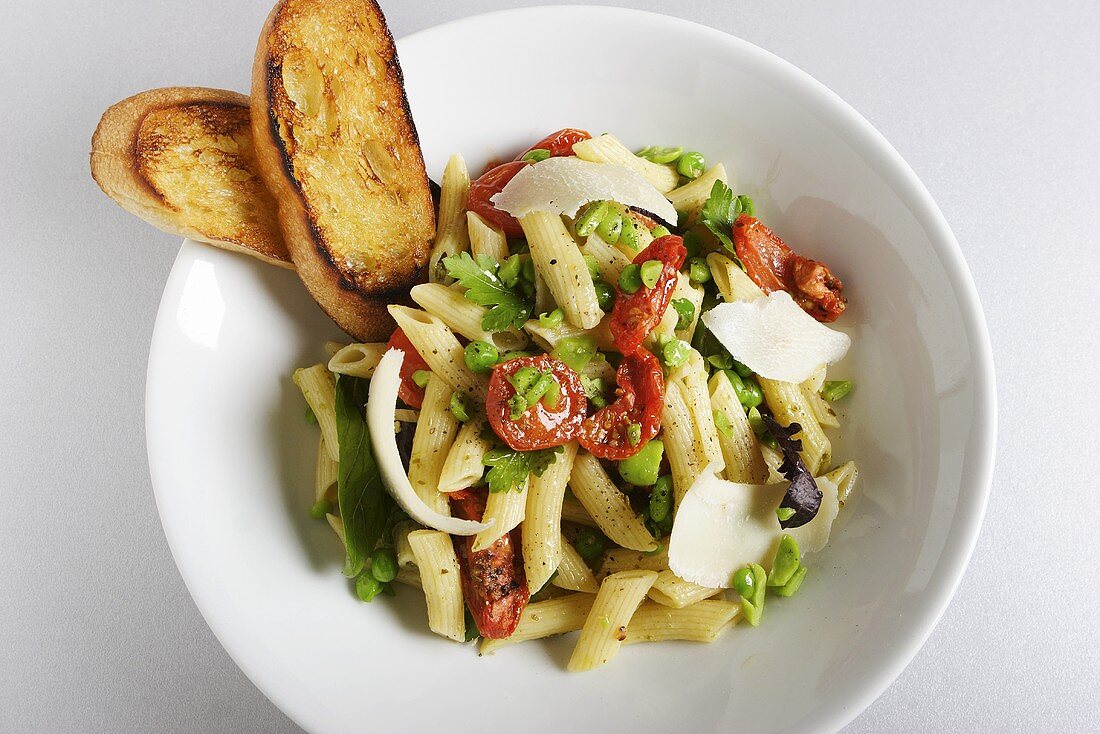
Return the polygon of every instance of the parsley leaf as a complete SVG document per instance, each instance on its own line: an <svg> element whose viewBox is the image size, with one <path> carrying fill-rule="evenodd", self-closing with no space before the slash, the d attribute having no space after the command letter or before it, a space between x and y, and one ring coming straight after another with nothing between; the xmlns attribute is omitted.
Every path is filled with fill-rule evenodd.
<svg viewBox="0 0 1100 734"><path fill-rule="evenodd" d="M736 252L730 236L732 226L736 217L735 210L735 202L738 198L734 196L732 189L720 180L716 180L709 196L700 213L699 222L707 228L722 244L729 252Z"/></svg>
<svg viewBox="0 0 1100 734"><path fill-rule="evenodd" d="M490 492L501 492L521 488L529 475L541 476L562 451L562 446L557 448L525 452L520 452L505 448L499 448L489 451L484 458L484 465L492 467L486 476Z"/></svg>
<svg viewBox="0 0 1100 734"><path fill-rule="evenodd" d="M482 254L476 261L466 252L446 257L443 262L448 274L467 289L465 297L478 305L490 307L482 321L482 327L491 332L503 331L510 327L520 328L531 316L533 304L505 284L496 273L496 262L491 258Z"/></svg>

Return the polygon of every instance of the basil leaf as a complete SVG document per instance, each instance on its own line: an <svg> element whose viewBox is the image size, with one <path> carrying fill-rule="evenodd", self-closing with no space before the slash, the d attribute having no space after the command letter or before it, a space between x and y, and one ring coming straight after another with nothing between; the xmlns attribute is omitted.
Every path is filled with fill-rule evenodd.
<svg viewBox="0 0 1100 734"><path fill-rule="evenodd" d="M344 575L355 578L362 571L366 560L373 552L382 534L386 519L391 511L392 501L384 488L373 451L363 409L368 397L369 380L341 375L337 381L335 395L335 409L339 448L338 495L340 514L343 521L346 551Z"/></svg>

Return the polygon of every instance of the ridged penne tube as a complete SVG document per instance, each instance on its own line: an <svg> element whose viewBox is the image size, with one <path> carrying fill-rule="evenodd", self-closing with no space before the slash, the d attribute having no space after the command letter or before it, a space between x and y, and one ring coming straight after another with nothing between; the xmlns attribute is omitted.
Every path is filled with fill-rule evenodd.
<svg viewBox="0 0 1100 734"><path fill-rule="evenodd" d="M605 315L599 306L595 288L579 248L567 229L560 215L540 211L530 213L518 219L527 238L532 259L539 275L545 282L554 300L561 308L567 320L575 326L585 329L590 329L596 326Z"/></svg>
<svg viewBox="0 0 1100 734"><path fill-rule="evenodd" d="M780 474L779 469L783 462L783 454L777 449L764 444L760 444L761 453L768 468L768 477L765 484L781 483L787 480Z"/></svg>
<svg viewBox="0 0 1100 734"><path fill-rule="evenodd" d="M537 345L547 352L551 352L563 339L581 337L591 339L598 349L602 351L618 351L615 346L613 337L610 331L610 316L602 320L593 328L587 330L566 322L556 327L548 327L541 325L537 319L528 320L523 328Z"/></svg>
<svg viewBox="0 0 1100 734"><path fill-rule="evenodd" d="M482 327L482 321L488 309L476 304L466 298L461 291L437 283L425 283L414 286L410 291L411 298L426 311L447 325L453 332L470 340L479 340L491 343L501 351L509 351L522 348L528 343L527 335L513 327L501 332L490 332Z"/></svg>
<svg viewBox="0 0 1100 734"><path fill-rule="evenodd" d="M466 202L470 186L470 179L463 157L458 154L453 154L446 165L442 180L435 241L429 260L429 280L434 283L450 283L451 279L441 261L446 257L469 249L470 243L466 218Z"/></svg>
<svg viewBox="0 0 1100 734"><path fill-rule="evenodd" d="M624 644L680 640L710 643L716 641L722 633L738 622L741 612L741 603L721 600L706 600L678 609L647 601L640 606L631 619Z"/></svg>
<svg viewBox="0 0 1100 734"><path fill-rule="evenodd" d="M838 419L830 404L819 393L819 388L812 387L813 378L799 385L802 394L814 417L823 428L838 428L840 424Z"/></svg>
<svg viewBox="0 0 1100 734"><path fill-rule="evenodd" d="M540 589L557 569L562 557L561 525L563 500L578 448L574 441L565 445L552 464L548 466L540 477L530 476L522 536L522 553L528 585L532 589Z"/></svg>
<svg viewBox="0 0 1100 734"><path fill-rule="evenodd" d="M486 453L492 448L493 444L487 422L483 416L475 416L460 428L441 469L438 487L440 492L451 493L474 486L482 478L484 471L483 459Z"/></svg>
<svg viewBox="0 0 1100 734"><path fill-rule="evenodd" d="M696 478L701 475L706 465L706 458L692 414L679 385L675 382L668 382L666 389L661 414L665 450L672 472L675 501L677 506L682 498Z"/></svg>
<svg viewBox="0 0 1100 734"><path fill-rule="evenodd" d="M726 429L718 431L718 438L725 463L725 478L730 481L751 484L761 484L766 482L768 477L768 467L762 455L759 443L748 421L745 413L728 378L719 371L709 380L709 388L711 404L715 414L723 416Z"/></svg>
<svg viewBox="0 0 1100 734"><path fill-rule="evenodd" d="M341 518L336 515L329 513L327 513L325 517L332 530L337 536L342 544L344 544L344 530Z"/></svg>
<svg viewBox="0 0 1100 734"><path fill-rule="evenodd" d="M815 392L819 392L823 387L827 372L827 367L823 365L815 370L811 377L804 381L801 385Z"/></svg>
<svg viewBox="0 0 1100 734"><path fill-rule="evenodd" d="M677 282L677 286L673 294L673 300L684 299L692 303L693 309L693 317L689 325L683 329L677 329L674 333L676 337L690 343L693 337L702 312L702 304L705 292L702 286L692 286L689 279L680 272Z"/></svg>
<svg viewBox="0 0 1100 734"><path fill-rule="evenodd" d="M842 506L850 496L858 480L858 468L854 461L850 461L827 473L825 476L838 486L838 500Z"/></svg>
<svg viewBox="0 0 1100 734"><path fill-rule="evenodd" d="M599 274L599 278L610 284L617 284L622 270L631 263L631 258L612 245L608 243L597 234L593 234L588 237L582 250L582 254L590 256L595 260Z"/></svg>
<svg viewBox="0 0 1100 734"><path fill-rule="evenodd" d="M322 435L319 439L315 473L314 502L319 502L326 498L335 500L339 468L338 462L332 458L325 445L324 437Z"/></svg>
<svg viewBox="0 0 1100 734"><path fill-rule="evenodd" d="M721 593L721 589L702 586L682 579L677 576L670 570L659 571L657 578L648 593L650 599L662 605L680 609Z"/></svg>
<svg viewBox="0 0 1100 734"><path fill-rule="evenodd" d="M595 521L580 502L572 499L563 500L561 520L594 528L599 527Z"/></svg>
<svg viewBox="0 0 1100 734"><path fill-rule="evenodd" d="M421 529L415 522L409 521L404 521L397 523L394 527L393 534L394 552L399 568L408 567L414 567L416 563L414 555L408 537L411 533Z"/></svg>
<svg viewBox="0 0 1100 734"><path fill-rule="evenodd" d="M658 552L643 552L617 548L606 552L602 563L596 576L600 580L613 573L629 570L639 570L663 571L668 569L668 554L667 545L663 545Z"/></svg>
<svg viewBox="0 0 1100 734"><path fill-rule="evenodd" d="M573 151L580 159L600 163L612 163L631 169L643 175L659 192L666 193L676 188L679 182L679 174L671 165L657 164L637 156L611 134L605 134L598 137L576 143L573 147Z"/></svg>
<svg viewBox="0 0 1100 734"><path fill-rule="evenodd" d="M581 451L574 462L570 483L573 492L600 529L615 543L625 548L643 551L655 550L659 545L646 528L642 520L633 510L627 496L612 483L598 459L587 452Z"/></svg>
<svg viewBox="0 0 1100 734"><path fill-rule="evenodd" d="M724 457L720 446L707 382L708 373L704 359L698 351L690 349L688 361L670 372L669 379L677 382L687 405L691 413L706 462L714 465L714 471L718 472L724 469Z"/></svg>
<svg viewBox="0 0 1100 734"><path fill-rule="evenodd" d="M659 574L652 571L636 570L612 574L603 580L567 666L569 671L576 672L590 670L604 665L614 658L626 637L630 620Z"/></svg>
<svg viewBox="0 0 1100 734"><path fill-rule="evenodd" d="M399 568L395 580L406 585L419 589L423 588L419 570L414 564L409 566Z"/></svg>
<svg viewBox="0 0 1100 734"><path fill-rule="evenodd" d="M550 290L544 278L536 272L535 283L535 305L534 314L550 313L556 306L553 295Z"/></svg>
<svg viewBox="0 0 1100 734"><path fill-rule="evenodd" d="M666 196L677 210L688 212L692 215L697 215L708 199L715 181L720 180L724 182L728 181L725 169L722 164L717 164L692 181L669 191Z"/></svg>
<svg viewBox="0 0 1100 734"><path fill-rule="evenodd" d="M487 391L487 379L473 373L466 365L463 347L453 333L442 320L424 311L397 305L389 305L388 311L433 372L441 377L456 391L473 398L476 405L483 404Z"/></svg>
<svg viewBox="0 0 1100 734"><path fill-rule="evenodd" d="M440 377L432 372L427 384L419 418L416 424L408 471L408 478L418 496L431 508L443 515L450 515L449 501L446 495L439 491L439 482L442 468L455 440L459 424L449 409L453 389Z"/></svg>
<svg viewBox="0 0 1100 734"><path fill-rule="evenodd" d="M540 602L529 604L522 612L517 627L511 636L503 639L483 639L479 651L482 655L491 653L502 647L530 640L543 638L575 631L581 629L595 600L595 595L583 593L575 593Z"/></svg>
<svg viewBox="0 0 1100 734"><path fill-rule="evenodd" d="M460 569L450 536L444 532L429 530L419 530L409 534L408 540L414 554L427 604L429 629L438 634L460 642L465 640L465 627L464 606L460 580Z"/></svg>
<svg viewBox="0 0 1100 734"><path fill-rule="evenodd" d="M346 343L333 340L325 341L324 348L325 354L330 358L347 345Z"/></svg>
<svg viewBox="0 0 1100 734"><path fill-rule="evenodd" d="M509 251L506 238L501 230L493 226L477 213L468 211L466 215L471 254L476 259L482 255L490 256L498 262L503 262L509 255Z"/></svg>
<svg viewBox="0 0 1100 734"><path fill-rule="evenodd" d="M386 350L386 345L382 343L355 343L344 346L332 355L328 363L328 368L330 372L357 377L368 378L372 376L378 364Z"/></svg>
<svg viewBox="0 0 1100 734"><path fill-rule="evenodd" d="M508 490L500 492L489 492L482 521L492 523L488 529L477 534L474 540L473 551L482 551L523 522L526 509L529 481L524 482L520 490Z"/></svg>
<svg viewBox="0 0 1100 734"><path fill-rule="evenodd" d="M321 433L330 456L335 461L339 461L339 449L335 410L335 380L324 364L316 364L309 367L296 369L293 375L293 381L300 390L317 420Z"/></svg>
<svg viewBox="0 0 1100 734"><path fill-rule="evenodd" d="M752 301L766 295L730 257L717 253L712 253L706 257L715 285L721 295L723 300L727 302L740 301Z"/></svg>
<svg viewBox="0 0 1100 734"><path fill-rule="evenodd" d="M822 467L827 466L831 459L831 444L813 414L798 384L772 380L757 376L765 401L778 422L785 427L797 422L802 428L795 437L802 440L801 456L808 470L816 475Z"/></svg>
<svg viewBox="0 0 1100 734"><path fill-rule="evenodd" d="M593 594L598 591L598 585L596 579L591 570L573 546L559 534L560 542L560 561L557 569L557 573L552 579L552 584L564 589Z"/></svg>

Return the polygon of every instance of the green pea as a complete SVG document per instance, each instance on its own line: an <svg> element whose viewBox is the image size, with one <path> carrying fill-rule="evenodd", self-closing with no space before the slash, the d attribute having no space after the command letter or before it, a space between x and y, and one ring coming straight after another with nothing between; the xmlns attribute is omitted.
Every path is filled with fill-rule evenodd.
<svg viewBox="0 0 1100 734"><path fill-rule="evenodd" d="M529 366L524 366L517 370L509 379L511 383L515 388L518 393L524 393L531 388L538 379L540 375L539 370Z"/></svg>
<svg viewBox="0 0 1100 734"><path fill-rule="evenodd" d="M547 390L542 399L547 408L553 410L557 408L561 393L561 389L559 384L556 380L552 380L550 386Z"/></svg>
<svg viewBox="0 0 1100 734"><path fill-rule="evenodd" d="M522 263L521 274L526 281L530 283L534 283L536 279L536 268L532 258L528 257L523 259Z"/></svg>
<svg viewBox="0 0 1100 734"><path fill-rule="evenodd" d="M523 265L523 260L519 254L513 254L502 263L497 271L497 275L504 284L509 288L513 287L518 283Z"/></svg>
<svg viewBox="0 0 1100 734"><path fill-rule="evenodd" d="M580 556L587 561L593 561L604 553L606 545L602 536L589 528L582 528L577 532L574 543L574 546Z"/></svg>
<svg viewBox="0 0 1100 734"><path fill-rule="evenodd" d="M733 439L733 427L729 419L726 414L716 409L713 412L713 417L717 430L728 439Z"/></svg>
<svg viewBox="0 0 1100 734"><path fill-rule="evenodd" d="M772 565L772 569L767 580L767 586L778 587L784 586L790 581L801 564L801 553L796 539L788 534L784 534L781 539Z"/></svg>
<svg viewBox="0 0 1100 734"><path fill-rule="evenodd" d="M854 383L849 380L843 380L839 381L825 381L820 392L821 397L830 402L836 401L844 397L850 393L854 387Z"/></svg>
<svg viewBox="0 0 1100 734"><path fill-rule="evenodd" d="M529 406L523 395L519 393L515 393L508 401L509 411L509 418L514 421L520 419Z"/></svg>
<svg viewBox="0 0 1100 734"><path fill-rule="evenodd" d="M330 513L332 509L332 505L329 501L322 499L311 506L309 513L310 517L317 520L324 519L326 515Z"/></svg>
<svg viewBox="0 0 1100 734"><path fill-rule="evenodd" d="M369 603L379 594L383 592L383 584L379 581L369 572L363 572L356 578L355 585L355 590L358 597L361 601Z"/></svg>
<svg viewBox="0 0 1100 734"><path fill-rule="evenodd" d="M556 328L562 325L564 318L564 313L559 307L547 314L545 313L538 316L539 325L547 328Z"/></svg>
<svg viewBox="0 0 1100 734"><path fill-rule="evenodd" d="M640 423L635 422L628 425L627 430L627 437L631 446L636 446L641 442L642 428Z"/></svg>
<svg viewBox="0 0 1100 734"><path fill-rule="evenodd" d="M601 220L597 228L598 233L602 239L611 244L618 242L620 236L623 228L623 218L620 212L616 210L609 210Z"/></svg>
<svg viewBox="0 0 1100 734"><path fill-rule="evenodd" d="M459 392L453 392L450 399L449 409L453 416L461 423L465 423L470 419L468 407L464 398Z"/></svg>
<svg viewBox="0 0 1100 734"><path fill-rule="evenodd" d="M748 623L753 626L758 626L764 606L767 576L762 566L758 564L752 564L747 567L736 572L731 580L732 585L742 598L741 602L743 615Z"/></svg>
<svg viewBox="0 0 1100 734"><path fill-rule="evenodd" d="M676 161L680 156L683 150L681 146L671 147L664 147L650 146L638 152L638 156L659 164L667 164Z"/></svg>
<svg viewBox="0 0 1100 734"><path fill-rule="evenodd" d="M698 178L705 170L705 157L700 153L694 151L685 153L680 157L677 163L677 170L679 174L687 178L692 179Z"/></svg>
<svg viewBox="0 0 1100 734"><path fill-rule="evenodd" d="M711 273L705 259L701 257L694 257L689 260L689 279L692 284L702 284L711 280Z"/></svg>
<svg viewBox="0 0 1100 734"><path fill-rule="evenodd" d="M576 372L580 372L596 354L596 345L592 340L586 337L566 337L559 342L552 352L553 357L560 360Z"/></svg>
<svg viewBox="0 0 1100 734"><path fill-rule="evenodd" d="M622 217L622 228L619 237L618 242L628 247L633 250L638 250L641 243L640 239L639 228L633 217L628 214Z"/></svg>
<svg viewBox="0 0 1100 734"><path fill-rule="evenodd" d="M599 278L600 274L599 265L595 257L586 253L584 256L583 256L591 278L595 281Z"/></svg>
<svg viewBox="0 0 1100 734"><path fill-rule="evenodd" d="M766 425L763 421L758 408L754 407L747 412L747 419L750 427L753 431L758 440L763 440L765 436L769 435Z"/></svg>
<svg viewBox="0 0 1100 734"><path fill-rule="evenodd" d="M632 294L638 291L642 285L640 270L640 266L636 264L632 263L623 268L619 278L619 287L623 292Z"/></svg>
<svg viewBox="0 0 1100 734"><path fill-rule="evenodd" d="M671 304L678 317L675 331L681 331L689 328L694 320L695 312L695 305L691 300L684 298L680 298L671 300Z"/></svg>
<svg viewBox="0 0 1100 734"><path fill-rule="evenodd" d="M597 299L601 310L609 313L613 309L616 297L616 293L614 287L604 281L600 280L594 283Z"/></svg>
<svg viewBox="0 0 1100 734"><path fill-rule="evenodd" d="M306 421L314 425L319 425L318 420L314 412L308 404L305 409L305 417Z"/></svg>
<svg viewBox="0 0 1100 734"><path fill-rule="evenodd" d="M789 597L798 591L807 574L808 570L805 565L801 565L790 579L785 585L774 590L777 595L784 597Z"/></svg>
<svg viewBox="0 0 1100 734"><path fill-rule="evenodd" d="M668 236L671 234L670 230L666 227L662 225L658 225L650 231L653 238L657 239L661 237Z"/></svg>
<svg viewBox="0 0 1100 734"><path fill-rule="evenodd" d="M744 378L748 378L753 376L753 371L745 365L733 359L732 369L739 375Z"/></svg>
<svg viewBox="0 0 1100 734"><path fill-rule="evenodd" d="M465 347L464 354L465 363L470 370L476 373L490 373L500 358L500 354L496 347L490 343L482 340L473 340Z"/></svg>
<svg viewBox="0 0 1100 734"><path fill-rule="evenodd" d="M651 289L655 287L664 269L664 263L659 260L648 260L640 265L639 273L642 283L647 289Z"/></svg>
<svg viewBox="0 0 1100 734"><path fill-rule="evenodd" d="M371 559L371 573L378 582L387 583L393 581L397 575L397 561L393 551L387 548L378 548L373 553Z"/></svg>
<svg viewBox="0 0 1100 734"><path fill-rule="evenodd" d="M750 377L744 379L733 370L724 370L723 374L728 378L742 406L747 410L757 407L763 402L763 397L761 389L756 381Z"/></svg>
<svg viewBox="0 0 1100 734"><path fill-rule="evenodd" d="M751 599L755 592L755 578L751 567L747 566L735 572L731 580L731 585L743 599Z"/></svg>
<svg viewBox="0 0 1100 734"><path fill-rule="evenodd" d="M607 404L602 394L604 389L604 384L602 378L592 378L582 375L581 380L585 393L586 397L591 404L597 408L603 407Z"/></svg>
<svg viewBox="0 0 1100 734"><path fill-rule="evenodd" d="M537 148L530 150L521 157L521 161L538 163L551 157L551 152L546 149Z"/></svg>
<svg viewBox="0 0 1100 734"><path fill-rule="evenodd" d="M412 375L412 379L417 386L422 388L426 387L432 374L430 371L424 370L416 370Z"/></svg>
<svg viewBox="0 0 1100 734"><path fill-rule="evenodd" d="M586 238L595 232L598 226L607 214L609 207L608 202L603 201L589 203L574 222L574 229L578 237Z"/></svg>
<svg viewBox="0 0 1100 734"><path fill-rule="evenodd" d="M649 510L648 508L650 518L659 523L664 521L671 516L673 489L673 481L670 475L659 476L654 485L650 497Z"/></svg>
<svg viewBox="0 0 1100 734"><path fill-rule="evenodd" d="M776 511L777 518L781 522L785 522L795 515L796 511L792 508L788 507L779 507Z"/></svg>
<svg viewBox="0 0 1100 734"><path fill-rule="evenodd" d="M682 365L690 358L691 348L687 342L679 339L669 339L664 345L662 349L662 359L666 366L670 368L675 368Z"/></svg>
<svg viewBox="0 0 1100 734"><path fill-rule="evenodd" d="M634 455L620 461L618 465L618 470L623 479L631 484L638 486L651 486L657 481L661 464L664 454L664 445L661 440L655 439L644 444Z"/></svg>
<svg viewBox="0 0 1100 734"><path fill-rule="evenodd" d="M528 390L524 392L524 400L528 406L533 406L551 389L551 385L555 384L555 380L550 372L545 372L540 374L534 383Z"/></svg>

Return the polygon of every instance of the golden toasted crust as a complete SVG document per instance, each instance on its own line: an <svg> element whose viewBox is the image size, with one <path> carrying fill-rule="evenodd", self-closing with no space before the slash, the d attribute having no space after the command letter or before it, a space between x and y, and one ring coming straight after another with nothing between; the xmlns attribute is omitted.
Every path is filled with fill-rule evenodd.
<svg viewBox="0 0 1100 734"><path fill-rule="evenodd" d="M277 224L276 205L259 175L253 147L248 97L234 92L191 87L175 87L146 91L113 105L103 115L92 138L91 173L103 191L124 208L165 231L235 251L239 251L285 267L293 267Z"/></svg>
<svg viewBox="0 0 1100 734"><path fill-rule="evenodd" d="M407 300L407 287L422 280L434 231L434 210L419 144L404 93L403 80L393 41L378 5L368 0L281 0L270 13L257 45L252 82L252 125L260 171L279 204L279 221L290 255L312 296L339 325L358 339L383 339L394 328L384 306Z"/></svg>

